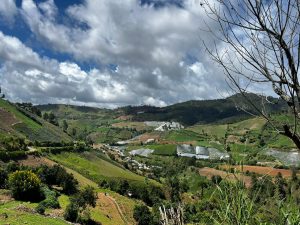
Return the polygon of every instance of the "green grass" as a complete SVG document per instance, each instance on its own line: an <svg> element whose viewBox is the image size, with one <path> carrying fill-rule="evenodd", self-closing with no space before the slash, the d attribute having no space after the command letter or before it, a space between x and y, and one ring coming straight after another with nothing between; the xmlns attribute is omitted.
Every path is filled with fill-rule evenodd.
<svg viewBox="0 0 300 225"><path fill-rule="evenodd" d="M0 107L5 109L9 112L10 112L20 121L25 124L32 129L37 129L41 127L41 125L40 125L19 111L18 111L16 107L8 102L2 99L0 99Z"/></svg>
<svg viewBox="0 0 300 225"><path fill-rule="evenodd" d="M186 129L197 133L202 134L214 135L220 138L224 137L226 132L227 126L228 125L197 125L193 126Z"/></svg>
<svg viewBox="0 0 300 225"><path fill-rule="evenodd" d="M187 128L187 130L190 130L200 134L206 134L210 136L215 136L218 138L224 138L226 133L231 134L241 134L245 132L246 132L246 130L256 131L260 132L265 124L266 122L263 118L257 117L245 120L235 123L230 124L210 125L197 125Z"/></svg>
<svg viewBox="0 0 300 225"><path fill-rule="evenodd" d="M192 141L196 141L202 138L201 137L199 134L198 134L192 131L186 130L178 130L174 131L171 131L166 134L165 139L167 140L181 142Z"/></svg>
<svg viewBox="0 0 300 225"><path fill-rule="evenodd" d="M29 212L25 212L16 208L17 207L21 205L32 209L36 207L38 205L35 203L29 203L16 201L12 201L3 204L2 202L0 205L0 224L21 225L27 224L34 225L64 225L68 224L68 223L61 219L57 218L53 218L47 217L34 213ZM4 214L8 215L6 219L1 216Z"/></svg>
<svg viewBox="0 0 300 225"><path fill-rule="evenodd" d="M134 173L128 170L123 169L104 160L98 157L93 153L85 153L81 154L71 153L65 153L67 152L55 155L50 155L51 159L63 165L72 169L89 178L96 182L105 178L121 178L136 181L144 182L145 178Z"/></svg>
<svg viewBox="0 0 300 225"><path fill-rule="evenodd" d="M149 148L154 150L153 154L158 155L171 156L176 155L177 151L176 149L176 145L170 144L166 144L164 145L151 145L146 147L148 148L149 146Z"/></svg>

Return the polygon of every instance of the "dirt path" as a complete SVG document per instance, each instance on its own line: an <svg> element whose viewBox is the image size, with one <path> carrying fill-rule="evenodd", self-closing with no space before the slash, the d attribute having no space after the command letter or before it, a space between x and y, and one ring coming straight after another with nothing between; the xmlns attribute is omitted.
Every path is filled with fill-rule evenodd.
<svg viewBox="0 0 300 225"><path fill-rule="evenodd" d="M119 205L115 199L109 196L108 197L112 202L113 200L113 202L117 208L118 211L121 216L123 221L124 221L126 225L130 224L129 223L123 213Z"/></svg>
<svg viewBox="0 0 300 225"><path fill-rule="evenodd" d="M119 222L118 225L128 225L130 224L127 220L122 211L119 205L115 199L107 194L108 193L98 193L99 204L99 208L105 208L103 210L109 218Z"/></svg>

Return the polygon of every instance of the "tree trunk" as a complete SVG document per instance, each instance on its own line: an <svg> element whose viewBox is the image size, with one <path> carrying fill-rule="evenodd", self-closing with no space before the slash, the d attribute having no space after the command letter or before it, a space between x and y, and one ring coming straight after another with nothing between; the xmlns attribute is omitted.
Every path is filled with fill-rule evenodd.
<svg viewBox="0 0 300 225"><path fill-rule="evenodd" d="M295 133L291 131L289 126L288 125L284 125L283 127L284 131L280 134L282 134L286 136L292 140L295 144L300 151L300 139L299 135L295 132Z"/></svg>

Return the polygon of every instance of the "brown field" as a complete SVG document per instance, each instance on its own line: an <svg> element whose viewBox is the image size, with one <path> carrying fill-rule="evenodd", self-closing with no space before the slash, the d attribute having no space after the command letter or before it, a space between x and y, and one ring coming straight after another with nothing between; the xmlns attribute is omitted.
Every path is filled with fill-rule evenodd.
<svg viewBox="0 0 300 225"><path fill-rule="evenodd" d="M139 142L143 141L141 142L145 142L149 139L159 140L160 139L160 135L156 133L145 133L141 135L136 137L133 139L132 139L131 143Z"/></svg>
<svg viewBox="0 0 300 225"><path fill-rule="evenodd" d="M0 119L1 127L6 131L10 131L12 126L15 124L19 123L20 121L16 119L14 115L11 113L0 107Z"/></svg>
<svg viewBox="0 0 300 225"><path fill-rule="evenodd" d="M20 165L32 167L37 167L41 165L46 165L51 166L55 164L56 164L56 163L44 157L40 157L32 155L28 155L26 159L18 160L18 162Z"/></svg>
<svg viewBox="0 0 300 225"><path fill-rule="evenodd" d="M288 178L291 177L291 170L285 169L279 169L271 167L255 166L246 166L248 165L240 166L238 165L236 166L225 165L221 167L227 170L231 168L233 168L237 170L237 171L241 171L245 172L247 171L252 172L263 175L269 175L274 177L280 172L284 178Z"/></svg>
<svg viewBox="0 0 300 225"><path fill-rule="evenodd" d="M211 179L213 175L218 175L222 177L222 179L230 180L231 181L235 181L240 180L244 182L246 187L250 187L251 185L251 177L240 174L234 174L227 172L219 170L212 168L205 167L200 169L199 170L199 174L208 178L209 179Z"/></svg>
<svg viewBox="0 0 300 225"><path fill-rule="evenodd" d="M117 120L125 120L123 121L131 120L133 116L129 115L123 115L119 117L118 116Z"/></svg>
<svg viewBox="0 0 300 225"><path fill-rule="evenodd" d="M134 128L138 131L145 130L149 130L153 129L142 122L133 122L123 121L125 122L121 122L112 124L112 127L125 128Z"/></svg>

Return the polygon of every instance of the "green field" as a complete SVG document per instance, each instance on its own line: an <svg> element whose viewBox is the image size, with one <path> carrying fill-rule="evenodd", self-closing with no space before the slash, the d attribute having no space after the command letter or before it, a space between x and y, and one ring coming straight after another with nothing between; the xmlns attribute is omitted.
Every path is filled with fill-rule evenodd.
<svg viewBox="0 0 300 225"><path fill-rule="evenodd" d="M180 142L195 141L196 141L202 138L202 136L201 135L189 130L175 130L173 131L169 131L164 137L165 140Z"/></svg>
<svg viewBox="0 0 300 225"><path fill-rule="evenodd" d="M112 164L96 156L96 154L88 152L80 154L73 153L69 153L65 152L65 153L54 155L50 155L50 159L51 159L82 174L87 177L88 177L94 181L99 181L105 178L121 178L136 181L144 182L145 178L134 173Z"/></svg>
<svg viewBox="0 0 300 225"><path fill-rule="evenodd" d="M157 155L161 155L170 156L176 155L177 151L176 149L176 145L171 144L167 144L165 145L150 145L149 147L150 149L154 149L154 150L153 154Z"/></svg>

